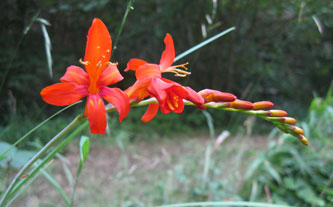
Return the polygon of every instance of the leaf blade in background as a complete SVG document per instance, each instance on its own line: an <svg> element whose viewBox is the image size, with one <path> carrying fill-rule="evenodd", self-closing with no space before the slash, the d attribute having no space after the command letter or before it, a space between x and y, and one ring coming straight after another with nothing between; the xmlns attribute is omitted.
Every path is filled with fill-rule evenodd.
<svg viewBox="0 0 333 207"><path fill-rule="evenodd" d="M82 162L84 163L86 160L90 150L90 141L88 137L86 136L81 136L80 143L80 157Z"/></svg>

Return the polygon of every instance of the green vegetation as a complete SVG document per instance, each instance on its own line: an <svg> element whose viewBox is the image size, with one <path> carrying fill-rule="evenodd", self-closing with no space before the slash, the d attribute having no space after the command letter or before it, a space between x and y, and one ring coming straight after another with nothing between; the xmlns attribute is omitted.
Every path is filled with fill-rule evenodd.
<svg viewBox="0 0 333 207"><path fill-rule="evenodd" d="M318 97L312 100L307 119L300 124L305 130L311 141L311 147L307 148L302 147L287 135L281 135L279 139L270 141L269 146L266 152L260 154L248 170L246 176L246 183L243 192L246 200L263 200L268 199L275 203L283 203L298 206L331 206L333 202L333 160L332 156L333 150L333 127L333 84L325 99Z"/></svg>
<svg viewBox="0 0 333 207"><path fill-rule="evenodd" d="M68 136L63 137L55 148L45 149L45 158L36 160L27 174L19 174L14 191L8 191L9 205L18 206L56 206L60 205L89 206L152 206L185 202L223 201L252 202L252 206L259 202L298 206L333 206L333 111L332 58L333 4L330 0L314 1L307 0L285 1L235 1L229 0L209 1L173 0L167 1L137 0L133 7L127 7L128 20L121 23L128 1L99 0L95 1L81 0L58 1L42 0L13 1L4 0L0 7L4 15L0 16L1 29L0 74L0 155L21 137L60 108L43 103L39 93L42 88L57 81L69 65L79 65L79 59L83 57L87 29L93 17L100 17L108 26L114 42L113 62L119 62L119 68L126 79L116 86L125 89L134 83L134 72L124 73L123 69L131 58L135 57L158 63L163 46L162 40L166 33L173 34L177 55L227 28L235 26L236 30L222 38L181 59L177 63L189 62L189 68L192 74L184 79L173 77L168 78L197 89L211 88L236 94L239 98L251 101L269 100L289 112L292 117L302 118L299 126L303 128L311 146L305 147L288 135L281 135L274 129L267 139L266 135L273 127L262 120L257 122L256 118L234 113L208 110L204 112L190 106L181 114L158 115L148 123L142 123L140 119L146 108L133 108L120 125L116 112L109 113L107 134L91 136L86 122ZM69 124L74 116L83 113L84 105L81 103L51 120L0 158L0 195L4 195L17 169L21 167L56 134ZM25 177L31 180L23 186ZM122 36L116 37L122 28ZM232 132L230 138L225 132ZM76 138L82 135L80 143ZM325 95L331 83L330 91ZM210 203L216 206L220 203ZM71 144L64 148L72 140Z"/></svg>

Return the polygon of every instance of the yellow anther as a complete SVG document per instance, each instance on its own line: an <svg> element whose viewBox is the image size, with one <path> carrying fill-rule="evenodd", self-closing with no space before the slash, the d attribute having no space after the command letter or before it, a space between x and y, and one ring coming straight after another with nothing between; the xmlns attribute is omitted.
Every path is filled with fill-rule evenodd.
<svg viewBox="0 0 333 207"><path fill-rule="evenodd" d="M100 49L100 46L98 44L97 49Z"/></svg>
<svg viewBox="0 0 333 207"><path fill-rule="evenodd" d="M185 71L189 69L185 66L189 63L187 61L187 63L179 65L172 66L167 68L168 69L166 69L161 72L168 72L175 73L175 76L182 77L186 77L186 76L191 74L192 73ZM179 67L184 69L186 70L179 69Z"/></svg>
<svg viewBox="0 0 333 207"><path fill-rule="evenodd" d="M168 106L171 110L171 111L175 110L174 106L172 104L169 99L166 101Z"/></svg>
<svg viewBox="0 0 333 207"><path fill-rule="evenodd" d="M89 63L89 61L82 61L82 59L80 59L79 62L84 65L88 65Z"/></svg>
<svg viewBox="0 0 333 207"><path fill-rule="evenodd" d="M105 51L108 53L111 51L108 49Z"/></svg>

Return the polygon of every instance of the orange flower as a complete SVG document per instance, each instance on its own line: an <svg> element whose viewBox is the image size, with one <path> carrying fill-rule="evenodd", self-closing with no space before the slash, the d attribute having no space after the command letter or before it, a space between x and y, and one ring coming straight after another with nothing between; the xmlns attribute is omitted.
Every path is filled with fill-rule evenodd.
<svg viewBox="0 0 333 207"><path fill-rule="evenodd" d="M94 134L104 134L106 127L106 117L105 106L102 98L116 107L119 113L119 120L121 121L128 114L130 107L128 95L118 88L110 88L106 86L113 84L122 80L123 78L115 64L109 62L111 53L112 41L109 33L103 22L99 19L95 18L93 21L88 33L84 61L79 61L84 65L86 72L78 66L69 66L66 71L65 75L60 79L61 83L54 84L43 89L40 93L44 101L52 105L61 106L72 104L86 96L87 96L87 101L84 116L88 116L91 132Z"/></svg>
<svg viewBox="0 0 333 207"><path fill-rule="evenodd" d="M159 104L150 104L146 112L142 117L142 121L146 122L151 120L156 114L158 111L159 106L162 113L166 114L172 111L176 113L180 113L183 111L184 107L183 99L186 99L200 106L204 103L204 99L192 89L189 87L185 87L177 83L162 77L162 73L170 72L175 74L175 76L184 77L191 73L187 71L186 64L172 66L175 56L175 52L173 40L170 34L166 34L164 41L165 45L165 49L160 60L160 64L152 64L140 59L131 59L128 63L125 71L132 70L136 72L136 77L137 81L129 88L126 91L130 99L136 99L140 101L148 96L155 97ZM181 68L186 70L179 69Z"/></svg>

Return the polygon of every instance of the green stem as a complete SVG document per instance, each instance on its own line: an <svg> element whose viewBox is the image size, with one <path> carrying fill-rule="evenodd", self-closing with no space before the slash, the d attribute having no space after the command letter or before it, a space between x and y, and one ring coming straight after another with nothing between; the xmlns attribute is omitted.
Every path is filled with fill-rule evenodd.
<svg viewBox="0 0 333 207"><path fill-rule="evenodd" d="M24 140L27 137L35 131L46 123L51 119L53 118L64 111L73 106L83 101L79 101L77 102L66 107L65 107L54 114L42 122L32 129L27 133L20 138L5 151L0 155L0 159L1 161L4 157L6 153L7 153L18 144Z"/></svg>
<svg viewBox="0 0 333 207"><path fill-rule="evenodd" d="M26 171L39 159L54 145L67 133L70 131L80 123L84 120L81 115L79 115L66 127L48 142L33 158L29 160L29 162L25 164L25 165L17 174L13 180L10 185L6 190L1 199L0 203L0 207L3 207L9 196L12 190L19 181Z"/></svg>
<svg viewBox="0 0 333 207"><path fill-rule="evenodd" d="M121 33L125 24L126 20L130 10L134 8L132 7L134 3L135 0L129 0L129 1L126 11L124 15L119 29L118 32L116 39L114 43L114 45L113 49L115 50L117 48L117 44ZM110 59L112 58L112 54L114 53L111 53L111 55Z"/></svg>
<svg viewBox="0 0 333 207"><path fill-rule="evenodd" d="M21 180L23 181L19 183L10 194L9 197L12 197L20 188L23 184L35 174L39 171L40 168L48 163L60 150L70 142L73 138L77 136L79 132L80 132L87 126L89 122L87 120L82 124L73 132L63 141L50 153L47 156L38 166L31 171L26 179L26 180Z"/></svg>

